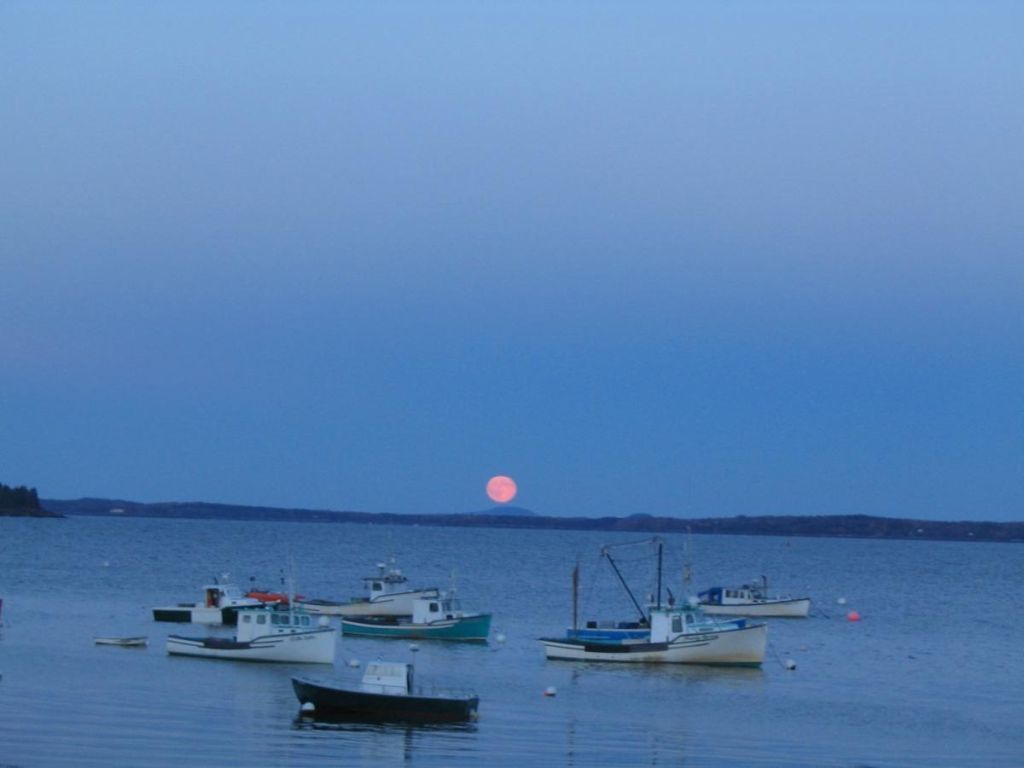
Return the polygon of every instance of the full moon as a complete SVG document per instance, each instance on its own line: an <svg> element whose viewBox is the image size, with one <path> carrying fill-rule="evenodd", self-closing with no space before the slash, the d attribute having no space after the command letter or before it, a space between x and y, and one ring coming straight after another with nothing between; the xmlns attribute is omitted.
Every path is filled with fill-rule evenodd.
<svg viewBox="0 0 1024 768"><path fill-rule="evenodd" d="M491 478L488 482L486 488L487 494L492 501L499 503L506 503L512 500L515 496L517 492L517 486L514 480L509 477L503 475L499 475Z"/></svg>

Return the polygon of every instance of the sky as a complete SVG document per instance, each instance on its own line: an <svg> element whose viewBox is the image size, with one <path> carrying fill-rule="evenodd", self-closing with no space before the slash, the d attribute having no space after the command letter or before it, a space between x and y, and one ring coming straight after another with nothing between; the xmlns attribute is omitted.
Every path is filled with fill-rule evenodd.
<svg viewBox="0 0 1024 768"><path fill-rule="evenodd" d="M487 509L486 480L501 473L518 483L517 504L549 516L875 515L954 520L1024 520L1024 5L1016 2L879 1L573 2L66 2L7 0L0 16L0 482L37 487L42 498L100 497L408 513L455 513Z"/></svg>

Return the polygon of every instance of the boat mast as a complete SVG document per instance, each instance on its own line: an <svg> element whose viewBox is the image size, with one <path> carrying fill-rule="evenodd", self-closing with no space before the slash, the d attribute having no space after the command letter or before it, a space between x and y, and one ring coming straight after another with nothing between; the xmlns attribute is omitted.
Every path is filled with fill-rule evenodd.
<svg viewBox="0 0 1024 768"><path fill-rule="evenodd" d="M578 598L579 576L579 563L577 560L572 573L572 592L573 596L572 617L572 625L574 632L578 627Z"/></svg>
<svg viewBox="0 0 1024 768"><path fill-rule="evenodd" d="M656 539L658 547L658 557L657 580L656 606L660 611L661 605L662 572L663 543L660 539Z"/></svg>

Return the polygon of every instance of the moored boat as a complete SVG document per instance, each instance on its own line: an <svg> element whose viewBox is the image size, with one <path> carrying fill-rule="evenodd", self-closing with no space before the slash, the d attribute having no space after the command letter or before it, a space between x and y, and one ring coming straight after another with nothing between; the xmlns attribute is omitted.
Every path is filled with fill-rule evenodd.
<svg viewBox="0 0 1024 768"><path fill-rule="evenodd" d="M412 602L412 616L371 616L355 618L343 617L341 623L343 634L381 637L416 639L430 639L468 641L486 641L490 632L491 614L464 612L452 589L444 597L432 598L420 598Z"/></svg>
<svg viewBox="0 0 1024 768"><path fill-rule="evenodd" d="M195 603L180 603L174 606L152 608L154 621L164 622L235 625L237 620L237 612L239 608L256 607L263 605L261 600L243 595L239 588L225 581L203 586L203 601Z"/></svg>
<svg viewBox="0 0 1024 768"><path fill-rule="evenodd" d="M652 539L657 546L657 564L658 583L656 599L646 613L636 599L611 556L611 547L604 547L601 554L615 572L639 614L638 621L609 623L589 622L582 629L577 626L576 592L578 585L578 569L573 572L573 625L564 638L540 638L547 658L564 660L655 663L684 663L758 666L763 663L766 646L767 628L764 623L749 623L745 620L719 620L705 615L693 604L676 606L672 598L663 606L661 598L662 543L660 539Z"/></svg>
<svg viewBox="0 0 1024 768"><path fill-rule="evenodd" d="M311 708L314 717L321 718L378 722L405 722L428 723L463 722L476 719L480 699L473 693L432 688L428 690L416 687L413 682L414 670L412 664L394 662L376 661L368 664L360 683L329 683L298 677L292 677L293 690L304 709Z"/></svg>
<svg viewBox="0 0 1024 768"><path fill-rule="evenodd" d="M346 602L321 599L298 599L299 604L311 613L349 617L380 616L412 616L414 601L423 598L437 598L441 595L439 589L435 587L413 589L408 586L408 578L395 565L395 560L393 556L388 563L378 563L378 574L362 578L367 595L353 598Z"/></svg>
<svg viewBox="0 0 1024 768"><path fill-rule="evenodd" d="M291 607L286 609L269 606L238 609L238 631L234 638L214 637L195 638L173 635L167 637L167 653L177 655L236 660L284 662L333 663L338 632L328 625L326 617L314 617L304 611Z"/></svg>
<svg viewBox="0 0 1024 768"><path fill-rule="evenodd" d="M566 634L567 638L601 642L622 642L632 640L643 640L649 638L651 625L649 619L638 621L588 621L581 627L568 629ZM747 623L745 618L725 619L710 618L699 610L690 610L692 628L713 631L731 627L743 628ZM692 604L688 607L694 609Z"/></svg>
<svg viewBox="0 0 1024 768"><path fill-rule="evenodd" d="M592 661L758 666L763 663L766 645L767 626L761 623L738 625L732 622L723 622L714 627L707 619L700 621L698 612L688 608L651 608L651 625L645 636L620 639L593 640L570 636L561 639L541 638L548 659Z"/></svg>
<svg viewBox="0 0 1024 768"><path fill-rule="evenodd" d="M760 581L736 587L713 587L700 593L698 599L700 608L706 613L717 615L733 615L759 617L804 618L808 616L811 600L807 597L793 597L769 593L766 576L762 576Z"/></svg>

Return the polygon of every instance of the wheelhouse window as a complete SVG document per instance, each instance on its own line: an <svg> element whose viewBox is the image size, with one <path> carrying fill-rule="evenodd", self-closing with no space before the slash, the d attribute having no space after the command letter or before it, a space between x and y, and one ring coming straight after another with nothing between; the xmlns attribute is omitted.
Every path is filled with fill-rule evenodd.
<svg viewBox="0 0 1024 768"><path fill-rule="evenodd" d="M257 623L263 625L261 624L266 624L266 616L264 615L261 615L257 616Z"/></svg>
<svg viewBox="0 0 1024 768"><path fill-rule="evenodd" d="M682 620L680 616L674 616L672 620L672 631L677 633L682 632Z"/></svg>

